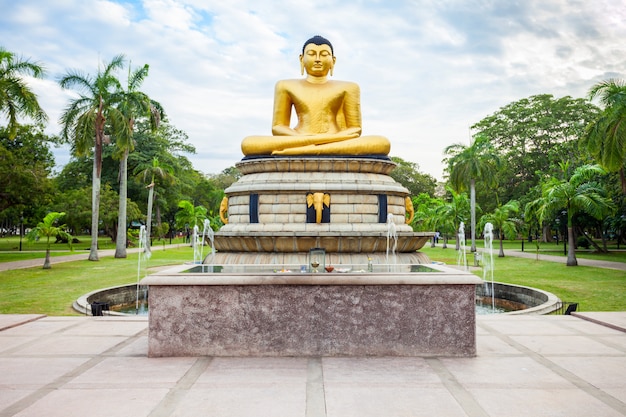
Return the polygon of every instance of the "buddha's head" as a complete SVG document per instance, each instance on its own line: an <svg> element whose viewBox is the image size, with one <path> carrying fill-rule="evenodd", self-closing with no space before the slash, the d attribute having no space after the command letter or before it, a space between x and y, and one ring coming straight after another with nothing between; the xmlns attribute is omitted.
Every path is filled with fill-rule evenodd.
<svg viewBox="0 0 626 417"><path fill-rule="evenodd" d="M307 74L316 77L325 77L330 73L332 76L334 65L336 60L332 45L328 40L318 35L316 35L305 42L300 56L301 74L304 74L305 70Z"/></svg>

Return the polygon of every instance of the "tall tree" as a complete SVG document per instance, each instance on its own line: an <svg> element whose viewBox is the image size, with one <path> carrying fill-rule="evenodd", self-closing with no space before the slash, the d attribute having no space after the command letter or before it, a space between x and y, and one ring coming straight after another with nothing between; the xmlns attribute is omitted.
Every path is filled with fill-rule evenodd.
<svg viewBox="0 0 626 417"><path fill-rule="evenodd" d="M31 76L37 78L42 78L45 74L45 70L41 64L17 57L12 53L0 47L0 114L5 115L8 120L9 139L14 139L17 133L18 123L18 116L31 118L34 121L42 124L47 122L48 118L46 114L39 104L36 96L24 80L23 76Z"/></svg>
<svg viewBox="0 0 626 417"><path fill-rule="evenodd" d="M496 185L496 174L500 164L500 160L499 156L487 137L482 135L476 135L473 142L469 147L463 144L454 144L445 148L444 153L447 157L447 170L449 174L449 181L452 186L458 193L470 189L471 234L471 251L475 253L476 249L475 239L476 233L476 180L480 181L488 186L492 186Z"/></svg>
<svg viewBox="0 0 626 417"><path fill-rule="evenodd" d="M606 172L598 165L585 165L577 168L568 179L569 164L562 164L563 180L552 177L544 184L540 204L540 218L542 223L550 217L555 215L558 211L564 210L567 217L568 249L566 266L574 266L578 265L575 253L575 243L573 221L577 213L585 213L599 220L609 214L614 208L613 202L606 197L604 188L593 178Z"/></svg>
<svg viewBox="0 0 626 417"><path fill-rule="evenodd" d="M626 163L626 81L617 79L610 79L596 84L589 90L589 96L591 100L599 98L604 108L598 118L589 124L581 141L581 145L587 148L601 166L609 172L619 172L622 193L626 195L626 175L625 171Z"/></svg>
<svg viewBox="0 0 626 417"><path fill-rule="evenodd" d="M130 64L129 69L127 88L114 95L113 99L118 109L125 117L128 123L127 136L121 135L115 137L115 142L117 149L117 156L120 160L119 175L119 203L115 258L126 258L127 234L127 222L128 156L134 149L133 135L136 117L144 117L148 119L153 130L157 130L160 120L165 116L161 105L139 90L148 73L149 68L147 64L131 73Z"/></svg>
<svg viewBox="0 0 626 417"><path fill-rule="evenodd" d="M71 70L58 81L62 88L75 88L79 96L71 101L62 114L60 120L62 127L62 138L71 144L74 153L78 155L85 155L90 153L93 147L92 204L91 245L88 260L99 261L98 251L99 213L103 146L110 141L110 136L121 137L129 137L129 127L125 115L114 106L113 98L121 89L120 81L115 77L115 72L123 67L125 59L124 55L118 55L105 65L103 70L99 69L95 77L77 71Z"/></svg>

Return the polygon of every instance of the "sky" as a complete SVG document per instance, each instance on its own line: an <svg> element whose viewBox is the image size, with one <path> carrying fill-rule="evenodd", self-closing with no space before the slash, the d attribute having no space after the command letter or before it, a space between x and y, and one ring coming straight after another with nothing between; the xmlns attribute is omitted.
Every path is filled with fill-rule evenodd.
<svg viewBox="0 0 626 417"><path fill-rule="evenodd" d="M314 35L323 35L333 43L336 60L333 79L352 81L360 84L363 134L384 135L391 141L391 155L418 164L419 170L440 180L444 179L443 149L454 143L470 144L471 126L509 103L537 94L582 98L594 83L611 78L626 78L626 1L620 0L321 0L310 2L294 0L0 0L0 46L23 58L43 64L48 71L45 80L27 79L50 119L46 132L55 136L61 132L58 119L74 93L60 89L57 80L71 70L95 76L100 65L123 53L134 68L149 64L150 72L141 89L164 106L169 123L186 133L198 152L187 156L198 171L214 175L242 160L241 140L248 135L271 135L274 84L280 79L301 78L298 58L303 42ZM70 160L69 147L52 149L59 168ZM127 73L119 72L119 79L125 81Z"/></svg>

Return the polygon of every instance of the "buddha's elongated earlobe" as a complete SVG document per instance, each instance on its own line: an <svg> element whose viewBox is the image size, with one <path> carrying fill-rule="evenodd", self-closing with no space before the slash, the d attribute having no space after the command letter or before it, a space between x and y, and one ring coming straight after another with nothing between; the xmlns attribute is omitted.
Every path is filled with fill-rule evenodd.
<svg viewBox="0 0 626 417"><path fill-rule="evenodd" d="M304 75L304 68L303 55L300 55L299 57L300 63L301 75Z"/></svg>
<svg viewBox="0 0 626 417"><path fill-rule="evenodd" d="M332 58L332 63L330 67L330 76L334 76L333 75L334 66L336 62L336 58L334 55Z"/></svg>

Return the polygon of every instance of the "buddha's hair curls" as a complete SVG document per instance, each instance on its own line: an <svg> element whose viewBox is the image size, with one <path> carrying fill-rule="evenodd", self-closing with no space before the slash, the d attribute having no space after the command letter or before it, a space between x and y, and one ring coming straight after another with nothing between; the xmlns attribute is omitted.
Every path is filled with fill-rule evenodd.
<svg viewBox="0 0 626 417"><path fill-rule="evenodd" d="M302 48L302 54L304 54L304 51L307 45L312 43L319 46L320 45L327 45L331 48L331 52L334 56L334 52L333 47L330 41L322 36L316 35L309 39L305 42Z"/></svg>

